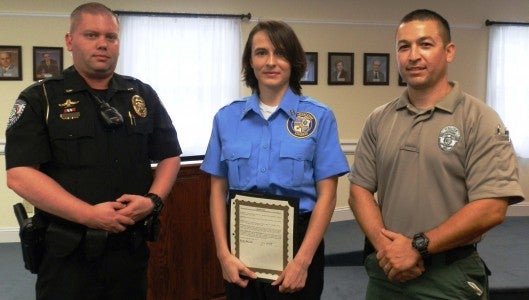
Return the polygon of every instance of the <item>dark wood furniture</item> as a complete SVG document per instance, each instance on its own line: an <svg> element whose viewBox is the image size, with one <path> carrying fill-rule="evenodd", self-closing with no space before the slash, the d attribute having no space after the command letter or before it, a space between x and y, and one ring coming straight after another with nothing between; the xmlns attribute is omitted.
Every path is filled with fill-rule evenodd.
<svg viewBox="0 0 529 300"><path fill-rule="evenodd" d="M216 255L209 214L210 176L199 169L200 164L182 165L177 179L164 207L160 217L162 225L160 236L158 241L149 245L151 252L148 273L148 299L153 300L197 299L201 300L224 299L224 288L221 270Z"/></svg>

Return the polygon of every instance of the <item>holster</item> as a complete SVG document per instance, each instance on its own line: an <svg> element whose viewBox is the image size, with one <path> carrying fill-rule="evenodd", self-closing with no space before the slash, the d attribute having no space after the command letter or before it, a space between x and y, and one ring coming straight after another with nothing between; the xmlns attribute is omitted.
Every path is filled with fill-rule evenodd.
<svg viewBox="0 0 529 300"><path fill-rule="evenodd" d="M37 273L40 266L45 248L44 242L47 223L45 219L38 213L31 218L24 219L20 225L20 229L19 234L21 242L22 254L25 268L35 275Z"/></svg>

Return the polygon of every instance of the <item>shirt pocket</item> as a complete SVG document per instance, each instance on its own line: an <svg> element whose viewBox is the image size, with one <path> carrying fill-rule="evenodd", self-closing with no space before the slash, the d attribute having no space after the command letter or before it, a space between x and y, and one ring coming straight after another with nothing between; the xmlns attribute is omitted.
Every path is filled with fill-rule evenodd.
<svg viewBox="0 0 529 300"><path fill-rule="evenodd" d="M148 150L149 141L154 131L153 122L151 118L147 117L140 117L134 114L129 113L126 117L124 115L124 120L127 132L127 142L128 148L131 152L127 154L131 159L133 161L143 162L149 158L149 148Z"/></svg>
<svg viewBox="0 0 529 300"><path fill-rule="evenodd" d="M282 143L280 150L279 163L275 173L278 177L278 181L288 186L295 187L301 186L309 184L313 184L313 168L312 166L315 149L315 143L309 140L293 144L291 143Z"/></svg>
<svg viewBox="0 0 529 300"><path fill-rule="evenodd" d="M72 122L63 126L49 126L49 132L53 156L53 159L59 164L67 166L85 166L92 165L98 160L97 155L99 151L96 146L95 130L94 125L87 122Z"/></svg>
<svg viewBox="0 0 529 300"><path fill-rule="evenodd" d="M243 188L249 182L252 175L251 173L250 160L251 148L251 144L241 144L226 146L222 148L222 152L221 161L224 161L226 163L228 170L228 176L229 186L235 188Z"/></svg>

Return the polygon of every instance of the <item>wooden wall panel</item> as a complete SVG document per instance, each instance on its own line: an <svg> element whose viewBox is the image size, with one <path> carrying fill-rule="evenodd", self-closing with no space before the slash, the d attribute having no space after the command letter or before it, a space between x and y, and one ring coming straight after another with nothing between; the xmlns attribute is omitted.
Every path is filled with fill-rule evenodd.
<svg viewBox="0 0 529 300"><path fill-rule="evenodd" d="M158 241L149 245L151 252L148 273L148 299L152 300L197 299L224 299L224 288L220 266L216 257L215 246L212 233L209 212L210 176L199 170L199 165L184 165L181 169L172 191L166 200L164 208L160 217L162 225L160 236Z"/></svg>

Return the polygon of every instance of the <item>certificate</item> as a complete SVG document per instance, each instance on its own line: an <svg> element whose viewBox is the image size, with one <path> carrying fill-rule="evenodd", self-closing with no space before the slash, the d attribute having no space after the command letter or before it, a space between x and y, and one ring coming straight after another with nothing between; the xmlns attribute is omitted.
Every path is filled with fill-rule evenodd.
<svg viewBox="0 0 529 300"><path fill-rule="evenodd" d="M276 280L286 266L294 257L298 244L295 238L295 231L299 202L298 198L273 195L258 194L231 190L230 195L230 243L231 253L238 258L261 279L268 280Z"/></svg>

